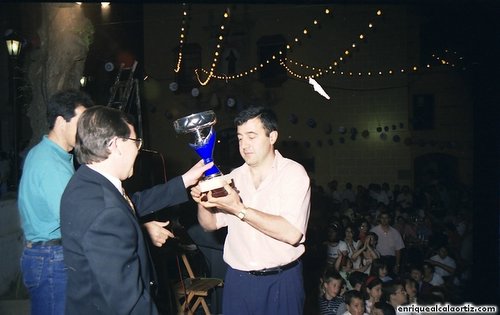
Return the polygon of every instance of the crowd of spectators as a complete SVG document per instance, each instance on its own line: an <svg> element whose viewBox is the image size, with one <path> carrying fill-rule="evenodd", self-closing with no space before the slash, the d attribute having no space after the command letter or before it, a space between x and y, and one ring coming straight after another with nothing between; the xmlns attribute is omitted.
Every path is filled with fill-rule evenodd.
<svg viewBox="0 0 500 315"><path fill-rule="evenodd" d="M368 314L380 313L380 309L395 309L400 305L415 303L422 305L445 303L463 304L467 298L466 290L470 277L472 265L472 217L469 191L463 187L449 186L436 182L413 190L408 186L393 185L392 190L389 183L358 185L355 190L350 182L342 188L333 179L328 185L328 192L320 186L312 185L311 215L308 232L305 262L305 277L311 279L305 284L317 289L319 280L319 293L308 297L309 304L316 304L318 314L347 314L360 311L353 306L349 308L348 302L361 296L364 302L364 312ZM351 290L359 291L361 295L353 294Z"/></svg>

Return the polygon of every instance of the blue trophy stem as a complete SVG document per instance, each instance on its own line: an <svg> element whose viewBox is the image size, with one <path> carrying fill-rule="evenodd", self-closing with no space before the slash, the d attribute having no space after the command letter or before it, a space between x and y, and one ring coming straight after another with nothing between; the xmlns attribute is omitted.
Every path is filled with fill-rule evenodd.
<svg viewBox="0 0 500 315"><path fill-rule="evenodd" d="M216 133L215 131L212 131L207 138L205 143L201 145L189 144L197 153L203 160L205 164L213 162L213 153L215 145ZM215 165L209 169L204 173L206 177L211 177L215 176L222 175L221 171Z"/></svg>

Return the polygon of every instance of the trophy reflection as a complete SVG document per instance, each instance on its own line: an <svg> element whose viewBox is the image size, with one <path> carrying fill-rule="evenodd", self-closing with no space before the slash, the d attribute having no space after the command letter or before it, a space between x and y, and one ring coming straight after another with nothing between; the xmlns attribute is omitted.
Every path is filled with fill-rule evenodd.
<svg viewBox="0 0 500 315"><path fill-rule="evenodd" d="M192 133L194 142L189 144L204 161L205 165L213 161L213 153L215 145L216 133L212 126L216 123L216 116L214 111L211 110L203 112L197 113L178 119L174 123L174 127L177 133L182 134ZM227 180L220 170L215 165L209 169L204 173L204 177L200 182L200 188L203 194L211 190L214 197L218 197L227 196L227 191L223 188L226 183L233 185L232 180Z"/></svg>

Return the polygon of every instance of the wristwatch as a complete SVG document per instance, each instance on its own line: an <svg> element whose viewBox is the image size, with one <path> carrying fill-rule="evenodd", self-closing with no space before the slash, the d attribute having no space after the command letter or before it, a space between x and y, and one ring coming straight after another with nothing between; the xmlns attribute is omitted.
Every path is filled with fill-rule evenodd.
<svg viewBox="0 0 500 315"><path fill-rule="evenodd" d="M244 219L246 215L247 211L247 207L246 207L238 213L237 216L240 220L244 221Z"/></svg>

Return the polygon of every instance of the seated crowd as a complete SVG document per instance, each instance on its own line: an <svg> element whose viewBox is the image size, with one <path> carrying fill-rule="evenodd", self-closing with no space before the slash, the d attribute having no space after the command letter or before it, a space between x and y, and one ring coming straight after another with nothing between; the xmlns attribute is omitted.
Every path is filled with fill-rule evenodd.
<svg viewBox="0 0 500 315"><path fill-rule="evenodd" d="M397 306L409 304L430 305L441 303L462 304L466 298L472 259L472 225L469 194L463 189L448 190L444 185L436 184L412 192L408 186L389 188L388 184L371 184L366 188L360 184L354 192L351 184L347 183L344 190L339 191L336 180L329 183L330 193L325 193L320 186L312 186L312 203L304 267L306 285L317 288L319 278L319 293L308 296L308 302L316 314L396 314Z"/></svg>

